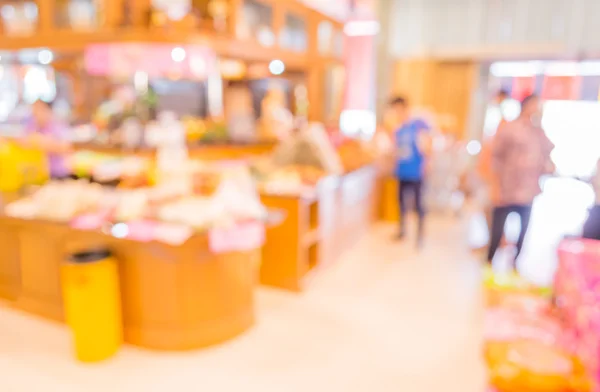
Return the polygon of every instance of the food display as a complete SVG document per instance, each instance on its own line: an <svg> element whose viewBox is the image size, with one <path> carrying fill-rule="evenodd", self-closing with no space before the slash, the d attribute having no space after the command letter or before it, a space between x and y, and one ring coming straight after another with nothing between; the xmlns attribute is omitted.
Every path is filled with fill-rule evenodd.
<svg viewBox="0 0 600 392"><path fill-rule="evenodd" d="M578 360L554 347L540 342L525 340L505 343L494 342L488 344L486 350L486 359L489 365L491 382L499 392L582 392L591 391L591 385L584 368Z"/></svg>
<svg viewBox="0 0 600 392"><path fill-rule="evenodd" d="M555 300L559 314L567 327L572 330L576 337L574 344L574 350L581 359L589 373L594 379L596 388L600 388L600 295L598 290L600 281L600 242L591 240L574 240L564 240L559 247L559 265L555 277Z"/></svg>
<svg viewBox="0 0 600 392"><path fill-rule="evenodd" d="M559 343L568 343L565 333L559 320L546 313L540 312L535 312L531 313L498 307L486 310L485 321L485 326L486 340L496 342L508 342L518 340L532 340L551 345L559 346Z"/></svg>
<svg viewBox="0 0 600 392"><path fill-rule="evenodd" d="M165 222L187 226L199 231L209 230L216 227L230 227L241 221L262 220L266 217L266 210L261 204L248 170L245 166L238 165L233 167L216 169L208 167L200 169L198 165L193 165L196 169L190 177L189 182L193 185L190 192L184 187L168 182L151 187L139 187L135 189L111 188L83 180L73 181L51 182L41 187L30 195L7 205L5 209L6 215L24 219L35 219L56 221L79 225L80 218L89 216L102 217L92 228L98 228L107 223L129 222L146 220Z"/></svg>
<svg viewBox="0 0 600 392"><path fill-rule="evenodd" d="M253 175L257 181L259 187L262 192L270 194L291 195L299 195L313 191L315 187L321 179L328 174L316 166L304 165L293 165L277 166L271 158L266 159L258 159L254 161L251 167Z"/></svg>
<svg viewBox="0 0 600 392"><path fill-rule="evenodd" d="M491 268L487 267L484 272L484 284L488 301L493 303L497 297L504 299L506 294L531 294L549 298L552 294L551 288L545 287L539 287L532 284L517 274L513 273L496 274Z"/></svg>
<svg viewBox="0 0 600 392"><path fill-rule="evenodd" d="M228 140L228 132L224 119L203 119L190 116L186 116L181 119L184 126L188 143L205 143L224 142Z"/></svg>
<svg viewBox="0 0 600 392"><path fill-rule="evenodd" d="M157 112L157 97L150 87L145 94L140 95L127 86L124 86L115 90L111 98L99 106L90 124L85 124L77 127L72 131L73 141L80 142L91 142L106 145L134 148L143 147L157 147L153 135L157 127L168 128L180 125L189 144L223 142L228 141L228 133L225 118L210 117L205 119L189 115L179 118L174 113L166 111Z"/></svg>
<svg viewBox="0 0 600 392"><path fill-rule="evenodd" d="M327 137L324 128L319 124L312 124L300 130L292 137L280 143L271 156L257 159L252 162L252 169L262 191L269 194L300 195L314 190L320 180L329 175L338 175L343 173L342 165L335 149Z"/></svg>
<svg viewBox="0 0 600 392"><path fill-rule="evenodd" d="M71 154L67 160L67 164L74 177L93 180L95 182L105 184L114 183L126 188L135 188L149 185L151 176L152 164L149 159L133 156L118 156L83 150Z"/></svg>
<svg viewBox="0 0 600 392"><path fill-rule="evenodd" d="M485 276L486 291L488 308L485 317L485 350L491 386L499 392L581 392L593 390L593 373L578 347L579 336L554 306L547 289L540 289L515 275L495 274L489 269Z"/></svg>
<svg viewBox="0 0 600 392"><path fill-rule="evenodd" d="M106 189L97 184L92 184L82 181L69 181L65 182L51 182L43 186L31 195L9 204L5 207L5 213L10 216L28 219L38 219L56 221L68 221L78 215L92 209L99 209L106 198Z"/></svg>

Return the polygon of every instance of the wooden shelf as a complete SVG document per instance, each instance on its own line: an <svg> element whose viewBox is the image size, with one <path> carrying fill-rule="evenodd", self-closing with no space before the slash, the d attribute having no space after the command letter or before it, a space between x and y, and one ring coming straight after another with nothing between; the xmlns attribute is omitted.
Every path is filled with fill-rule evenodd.
<svg viewBox="0 0 600 392"><path fill-rule="evenodd" d="M263 284L294 291L301 291L305 289L310 279L322 269L332 264L349 249L351 249L366 232L374 218L376 172L373 167L368 166L342 176L325 178L319 186L316 199L305 199L286 196L262 195L262 202L269 208L286 210L287 217L283 224L267 230L267 238L263 253L263 259L260 276Z"/></svg>
<svg viewBox="0 0 600 392"><path fill-rule="evenodd" d="M332 65L342 65L342 53L324 52L319 48L319 26L324 22L330 23L334 32L342 32L343 24L306 6L297 0L260 0L259 2L272 8L272 19L267 27L272 35L270 45L261 45L255 30L250 34L241 34L241 27L248 20L244 16L244 0L228 0L227 27L219 30L199 19L196 25L185 26L178 24L155 26L149 25L150 0L110 0L98 1L102 14L99 18L102 24L92 30L62 27L55 24L55 0L38 0L38 18L36 31L30 36L9 35L0 33L0 49L8 51L47 48L57 53L56 58L62 58L66 55L81 55L87 46L96 44L136 43L178 45L196 45L211 48L219 57L266 65L275 58L284 61L287 72L282 76L302 74L307 88L309 105L308 116L311 121L330 121L331 114L325 115L325 100L329 99L325 85L327 69ZM284 49L281 37L286 33L301 34L302 26L306 31L304 50ZM69 77L76 79L87 75L78 67L71 72ZM285 22L289 15L296 17L296 24ZM76 108L76 112L87 113L88 109ZM129 13L125 13L125 1L129 2ZM79 62L79 58L74 56L70 59L75 63ZM292 43L297 43L297 36L293 36ZM336 93L336 102L341 95Z"/></svg>

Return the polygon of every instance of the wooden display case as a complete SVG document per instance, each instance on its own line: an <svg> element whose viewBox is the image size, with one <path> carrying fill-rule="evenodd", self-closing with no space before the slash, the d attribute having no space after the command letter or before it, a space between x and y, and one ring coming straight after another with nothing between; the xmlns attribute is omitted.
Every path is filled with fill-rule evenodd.
<svg viewBox="0 0 600 392"><path fill-rule="evenodd" d="M191 11L174 21L151 0L32 0L28 1L0 0L0 8L4 10L0 15L0 47L7 51L31 48L46 48L62 55L82 52L88 45L96 43L150 43L180 45L201 45L212 49L219 57L267 64L275 58L283 61L287 69L305 73L311 110L309 114L310 120L323 121L326 70L332 63L340 66L342 53L341 23L305 6L296 0L193 0Z"/></svg>
<svg viewBox="0 0 600 392"><path fill-rule="evenodd" d="M266 243L263 249L263 261L260 272L260 280L262 284L269 285L293 291L301 291L305 286L306 282L310 275L320 263L319 251L321 244L321 240L319 208L319 198L316 194L304 197L262 195L261 200L266 207L285 211L286 217L281 225L268 228L266 234Z"/></svg>
<svg viewBox="0 0 600 392"><path fill-rule="evenodd" d="M380 212L379 215L380 219L386 222L399 222L400 217L399 206L399 200L398 191L399 185L397 179L389 176L382 176L379 181L380 192L378 196L380 208Z"/></svg>
<svg viewBox="0 0 600 392"><path fill-rule="evenodd" d="M287 216L282 225L268 229L266 243L264 247L260 277L263 284L294 291L301 291L305 289L314 273L332 264L349 249L356 244L369 228L374 219L376 171L371 165L339 177L327 177L320 183L315 194L308 197L300 197L264 195L260 198L267 207L286 211Z"/></svg>
<svg viewBox="0 0 600 392"><path fill-rule="evenodd" d="M74 230L63 224L0 217L0 241L3 251L0 256L0 297L18 309L53 320L64 321L63 307L59 269L67 254L80 250L101 247L110 249L118 260L122 301L124 337L127 343L146 348L160 350L190 350L220 343L244 332L254 324L254 291L261 254L259 248L253 251L217 254L209 252L207 235L196 235L181 246L174 247L159 243L141 243L119 239L99 233Z"/></svg>

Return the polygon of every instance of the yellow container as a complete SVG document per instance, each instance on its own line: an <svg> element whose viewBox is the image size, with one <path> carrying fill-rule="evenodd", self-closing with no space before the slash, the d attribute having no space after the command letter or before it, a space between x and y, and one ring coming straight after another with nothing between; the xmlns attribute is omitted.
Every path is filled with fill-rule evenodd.
<svg viewBox="0 0 600 392"><path fill-rule="evenodd" d="M122 342L122 325L120 295L118 272L117 264L108 251L89 251L73 254L62 266L62 282L66 320L72 331L77 359L83 362L95 362L107 359L114 355L118 350Z"/></svg>

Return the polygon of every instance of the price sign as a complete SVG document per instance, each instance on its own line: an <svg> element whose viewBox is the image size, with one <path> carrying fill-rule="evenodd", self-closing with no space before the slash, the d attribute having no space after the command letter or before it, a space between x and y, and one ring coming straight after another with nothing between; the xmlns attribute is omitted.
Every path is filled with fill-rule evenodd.
<svg viewBox="0 0 600 392"><path fill-rule="evenodd" d="M577 76L545 76L542 91L542 99L547 100L579 100L581 93L581 77Z"/></svg>
<svg viewBox="0 0 600 392"><path fill-rule="evenodd" d="M265 230L263 222L249 222L240 224L230 228L220 228L214 229L209 232L209 247L212 253L227 253L232 252L247 251L259 248L264 244L265 238Z"/></svg>
<svg viewBox="0 0 600 392"><path fill-rule="evenodd" d="M142 242L149 242L155 239L156 223L151 221L145 220L138 221L132 221L127 223L127 229L126 238L130 240Z"/></svg>
<svg viewBox="0 0 600 392"><path fill-rule="evenodd" d="M76 217L71 221L71 227L75 229L82 230L97 230L101 228L107 221L110 215L112 210L108 208L103 210L91 213L83 214Z"/></svg>
<svg viewBox="0 0 600 392"><path fill-rule="evenodd" d="M535 90L536 80L534 76L529 76L525 77L514 77L512 81L511 97L519 102L528 96L534 93Z"/></svg>
<svg viewBox="0 0 600 392"><path fill-rule="evenodd" d="M154 233L154 239L161 242L174 246L183 245L193 234L193 230L188 226L173 224L161 223L156 225Z"/></svg>

